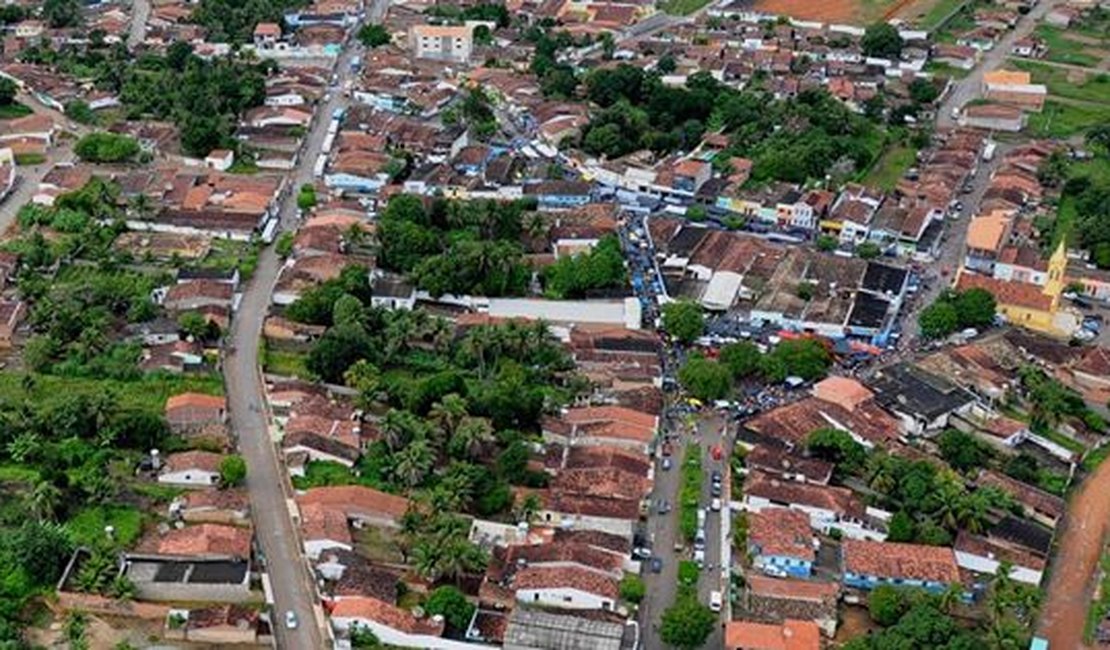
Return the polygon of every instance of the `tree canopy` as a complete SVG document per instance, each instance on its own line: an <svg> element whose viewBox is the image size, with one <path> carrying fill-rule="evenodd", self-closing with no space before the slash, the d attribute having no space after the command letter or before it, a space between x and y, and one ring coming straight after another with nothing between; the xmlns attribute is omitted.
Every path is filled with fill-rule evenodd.
<svg viewBox="0 0 1110 650"><path fill-rule="evenodd" d="M663 612L659 632L663 641L671 646L685 650L693 650L702 646L717 624L717 615L692 597L683 597Z"/></svg>
<svg viewBox="0 0 1110 650"><path fill-rule="evenodd" d="M904 44L896 26L886 22L879 22L868 26L860 42L863 53L868 56L898 60Z"/></svg>
<svg viewBox="0 0 1110 650"><path fill-rule="evenodd" d="M662 321L663 329L677 340L686 343L691 343L703 334L705 327L704 315L700 306L691 301L675 301L664 305L662 311Z"/></svg>
<svg viewBox="0 0 1110 650"><path fill-rule="evenodd" d="M692 354L679 371L678 378L683 387L693 396L703 401L711 401L725 398L731 388L731 375L729 369L715 361L707 359L699 354Z"/></svg>
<svg viewBox="0 0 1110 650"><path fill-rule="evenodd" d="M114 163L130 161L136 158L140 151L138 142L130 136L104 132L95 132L84 136L76 144L74 148L75 152L83 161L97 163Z"/></svg>
<svg viewBox="0 0 1110 650"><path fill-rule="evenodd" d="M996 311L996 299L988 290L977 288L961 292L950 290L943 293L919 315L918 324L924 337L932 339L943 338L963 328L986 328L993 324Z"/></svg>
<svg viewBox="0 0 1110 650"><path fill-rule="evenodd" d="M583 298L595 291L623 287L627 278L620 242L616 235L606 235L600 239L596 247L589 251L570 256L560 257L555 263L544 270L544 288L546 296L555 299Z"/></svg>

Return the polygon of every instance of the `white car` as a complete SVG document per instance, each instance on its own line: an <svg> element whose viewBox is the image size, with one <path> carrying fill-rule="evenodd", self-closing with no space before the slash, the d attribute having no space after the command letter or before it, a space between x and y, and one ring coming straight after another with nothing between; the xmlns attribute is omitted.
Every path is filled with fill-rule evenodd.
<svg viewBox="0 0 1110 650"><path fill-rule="evenodd" d="M711 509L715 512L720 512L722 507L721 500L722 499L714 497L711 502Z"/></svg>
<svg viewBox="0 0 1110 650"><path fill-rule="evenodd" d="M292 610L287 610L285 614L285 625L287 629L296 629L298 626L298 620L296 614Z"/></svg>
<svg viewBox="0 0 1110 650"><path fill-rule="evenodd" d="M710 609L714 612L720 612L722 608L722 596L721 592L717 591L710 591L709 604Z"/></svg>
<svg viewBox="0 0 1110 650"><path fill-rule="evenodd" d="M705 564L705 551L700 549L694 551L694 560L699 568L703 568Z"/></svg>

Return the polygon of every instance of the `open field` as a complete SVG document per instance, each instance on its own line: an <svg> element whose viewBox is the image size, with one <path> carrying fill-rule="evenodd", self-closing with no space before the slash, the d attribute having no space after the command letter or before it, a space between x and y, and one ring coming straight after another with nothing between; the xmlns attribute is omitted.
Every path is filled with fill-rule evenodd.
<svg viewBox="0 0 1110 650"><path fill-rule="evenodd" d="M824 0L817 2L810 0L756 0L755 9L761 12L788 16L800 19L831 23L865 25L895 14L905 6L911 4L912 0Z"/></svg>
<svg viewBox="0 0 1110 650"><path fill-rule="evenodd" d="M1048 48L1045 60L1086 67L1095 67L1101 62L1106 52L1100 48L1105 45L1091 44L1089 38L1076 39L1071 30L1067 30L1044 24L1036 26L1035 35L1044 40Z"/></svg>
<svg viewBox="0 0 1110 650"><path fill-rule="evenodd" d="M896 145L884 153L867 175L863 182L870 186L875 186L887 191L892 190L908 169L913 166L916 159L916 150L911 147Z"/></svg>
<svg viewBox="0 0 1110 650"><path fill-rule="evenodd" d="M1110 104L1110 73L1100 72L1086 73L1071 69L1066 69L1029 61L1014 61L1013 65L1032 74L1032 82L1046 85L1050 96L1100 104Z"/></svg>

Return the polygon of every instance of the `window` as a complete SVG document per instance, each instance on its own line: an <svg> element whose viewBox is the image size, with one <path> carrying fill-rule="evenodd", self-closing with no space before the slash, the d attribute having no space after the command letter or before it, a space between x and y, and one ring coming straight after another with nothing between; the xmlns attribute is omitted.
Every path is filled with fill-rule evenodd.
<svg viewBox="0 0 1110 650"><path fill-rule="evenodd" d="M563 602L568 603L574 602L571 596L564 596L563 598Z"/></svg>

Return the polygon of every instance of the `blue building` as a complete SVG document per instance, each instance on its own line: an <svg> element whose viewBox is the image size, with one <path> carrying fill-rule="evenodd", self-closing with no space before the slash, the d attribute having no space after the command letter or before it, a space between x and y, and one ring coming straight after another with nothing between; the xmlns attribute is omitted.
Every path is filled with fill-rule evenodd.
<svg viewBox="0 0 1110 650"><path fill-rule="evenodd" d="M855 540L845 540L841 547L844 586L867 590L883 585L921 588L935 594L943 593L950 585L959 584L959 571L954 550L949 547L940 547L914 544Z"/></svg>
<svg viewBox="0 0 1110 650"><path fill-rule="evenodd" d="M749 512L748 553L752 560L754 568L770 575L810 578L819 543L812 531L809 516L802 512L785 508L767 508L757 512Z"/></svg>
<svg viewBox="0 0 1110 650"><path fill-rule="evenodd" d="M550 209L567 209L580 207L589 203L591 199L592 184L582 181L560 180L552 180L525 185L524 190L525 196L535 197L540 207Z"/></svg>

